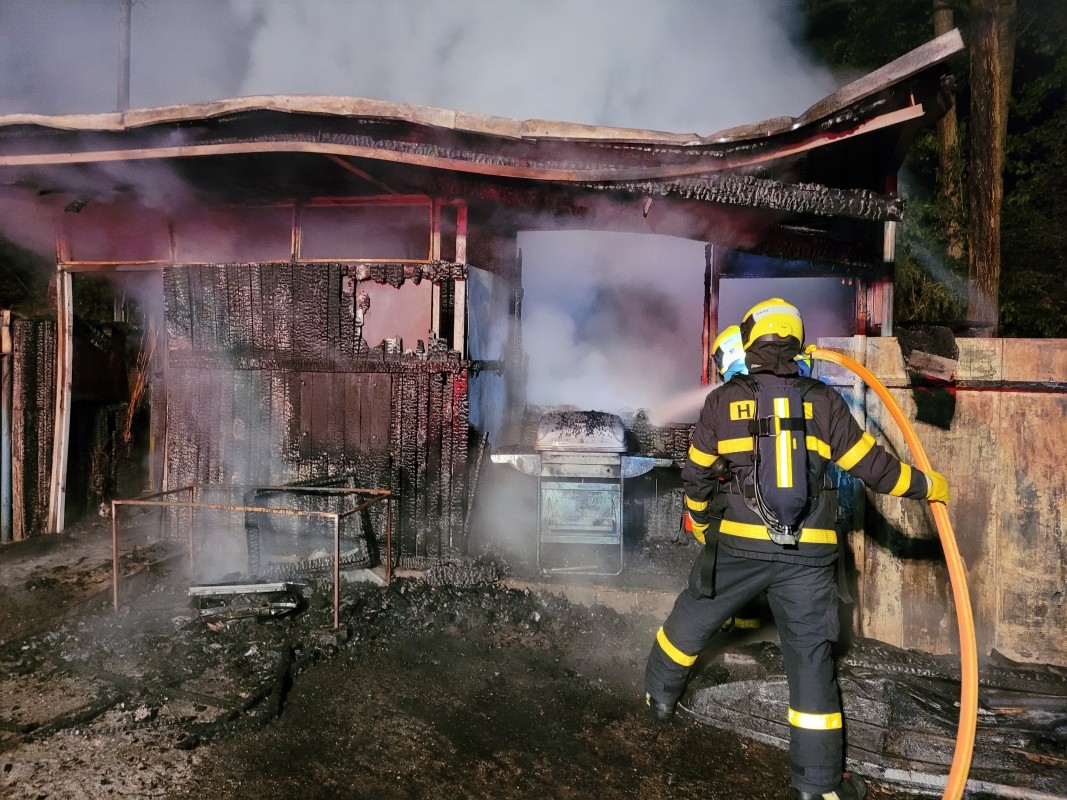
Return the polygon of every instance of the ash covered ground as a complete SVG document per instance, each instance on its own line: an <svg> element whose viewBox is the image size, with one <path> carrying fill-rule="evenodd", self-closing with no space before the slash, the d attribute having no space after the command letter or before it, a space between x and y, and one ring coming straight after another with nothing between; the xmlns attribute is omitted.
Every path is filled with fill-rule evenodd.
<svg viewBox="0 0 1067 800"><path fill-rule="evenodd" d="M243 618L213 631L192 610L182 569L160 569L145 590L114 612L99 595L86 609L0 645L0 796L7 798L167 797L172 798L498 797L789 798L786 753L685 719L664 727L650 721L640 687L655 620L571 605L561 598L491 585L459 586L398 579L388 588L359 583L342 587L341 628L332 629L331 587L319 585L296 614L264 621ZM874 798L906 797L873 791Z"/></svg>

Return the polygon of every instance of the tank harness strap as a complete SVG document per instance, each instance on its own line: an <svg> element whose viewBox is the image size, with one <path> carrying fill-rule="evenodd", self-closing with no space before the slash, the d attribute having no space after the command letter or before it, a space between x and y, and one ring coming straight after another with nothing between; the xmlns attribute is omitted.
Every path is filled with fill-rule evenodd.
<svg viewBox="0 0 1067 800"><path fill-rule="evenodd" d="M715 576L719 531L724 517L727 504L726 494L721 488L710 504L708 511L712 519L706 532L704 549L700 569L700 597L715 598Z"/></svg>
<svg viewBox="0 0 1067 800"><path fill-rule="evenodd" d="M756 419L750 420L748 424L749 433L753 436L764 437L776 436L783 431L806 431L806 422L804 417L790 417L786 418L776 417L763 417Z"/></svg>
<svg viewBox="0 0 1067 800"><path fill-rule="evenodd" d="M846 604L852 604L854 601L849 591L845 563L845 545L844 543L846 536L843 529L839 529L837 540L838 557L835 565L839 597L841 601Z"/></svg>

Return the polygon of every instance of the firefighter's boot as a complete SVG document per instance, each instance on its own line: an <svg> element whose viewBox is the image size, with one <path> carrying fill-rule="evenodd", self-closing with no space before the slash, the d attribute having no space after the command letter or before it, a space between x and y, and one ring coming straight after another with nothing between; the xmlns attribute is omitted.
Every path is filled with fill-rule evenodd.
<svg viewBox="0 0 1067 800"><path fill-rule="evenodd" d="M846 773L843 777L842 783L834 790L823 793L811 793L797 790L799 800L864 800L867 792L865 782L858 776Z"/></svg>
<svg viewBox="0 0 1067 800"><path fill-rule="evenodd" d="M655 720L660 723L667 723L671 722L674 716L675 712L676 703L667 703L656 700L651 695L646 693L646 702Z"/></svg>

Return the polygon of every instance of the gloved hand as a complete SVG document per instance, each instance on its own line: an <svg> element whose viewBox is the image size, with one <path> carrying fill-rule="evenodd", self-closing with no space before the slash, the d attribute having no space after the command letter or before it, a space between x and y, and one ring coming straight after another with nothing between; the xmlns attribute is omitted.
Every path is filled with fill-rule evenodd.
<svg viewBox="0 0 1067 800"><path fill-rule="evenodd" d="M950 501L950 497L948 483L944 476L935 471L931 471L926 474L928 486L926 497L929 500L942 503L948 505Z"/></svg>
<svg viewBox="0 0 1067 800"><path fill-rule="evenodd" d="M694 536L701 544L705 544L706 532L710 524L706 523L698 523L690 513L689 517L690 523L687 527L690 529Z"/></svg>

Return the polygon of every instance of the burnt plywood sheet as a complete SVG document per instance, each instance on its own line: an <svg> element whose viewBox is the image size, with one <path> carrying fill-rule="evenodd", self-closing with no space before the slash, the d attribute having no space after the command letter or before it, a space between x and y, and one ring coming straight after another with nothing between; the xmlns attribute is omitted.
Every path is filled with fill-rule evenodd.
<svg viewBox="0 0 1067 800"><path fill-rule="evenodd" d="M453 534L466 511L467 426L466 363L451 356L437 362L412 356L367 357L367 348L356 347L353 304L345 301L339 265L271 264L173 266L165 270L168 354L166 424L168 485L173 488L193 483L273 485L348 476L354 485L393 490L399 494L397 530L405 555L436 557L455 544Z"/></svg>
<svg viewBox="0 0 1067 800"><path fill-rule="evenodd" d="M1067 440L1067 395L1054 387L1067 379L1067 342L1060 340L959 339L959 383L985 388L913 388L894 338L856 338L820 341L820 345L849 351L884 381L915 427L936 469L945 475L952 490L951 518L967 572L979 649L986 654L995 649L1014 659L1067 665L1067 526L1064 522L1065 490L1060 442ZM939 653L958 652L958 633L947 571L930 512L923 502L869 495L866 526L852 544L860 570L860 633L899 646ZM892 419L873 393L859 389L866 430L895 454L914 464ZM851 378L836 368L824 372L842 392L854 391Z"/></svg>

